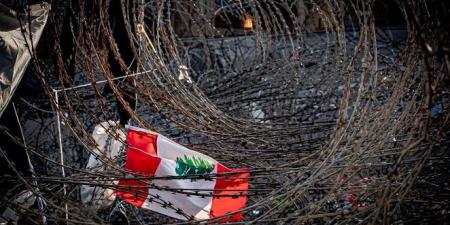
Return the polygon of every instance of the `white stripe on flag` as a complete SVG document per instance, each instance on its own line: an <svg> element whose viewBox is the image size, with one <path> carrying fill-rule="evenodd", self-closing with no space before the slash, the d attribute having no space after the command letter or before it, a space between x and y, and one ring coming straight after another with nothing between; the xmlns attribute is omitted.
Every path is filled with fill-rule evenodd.
<svg viewBox="0 0 450 225"><path fill-rule="evenodd" d="M177 193L166 190L159 190L152 188L149 189L149 197L144 203L142 207L176 218L184 220L190 219L184 216L179 214L174 210L168 208L164 208L157 199L153 199L155 195L160 197L158 198L164 202L170 202L173 206L173 207L181 209L185 214L194 216L194 219L198 220L209 219L210 215L210 210L212 203L212 194L215 184L215 180L195 179L196 180L186 179L155 179L151 182L156 186L164 188L179 189L184 192L189 192L195 195L195 191L190 189L197 189L199 194L205 194L209 196L188 195L184 193ZM155 175L163 177L166 176L178 176L175 171L176 167L176 162L173 160L161 159L161 161Z"/></svg>
<svg viewBox="0 0 450 225"><path fill-rule="evenodd" d="M217 164L218 162L212 158L208 156L198 152L189 149L169 139L162 135L158 134L157 143L157 153L158 157L167 159L172 160L176 160L176 158L184 155L189 157L194 156L199 157L213 164Z"/></svg>

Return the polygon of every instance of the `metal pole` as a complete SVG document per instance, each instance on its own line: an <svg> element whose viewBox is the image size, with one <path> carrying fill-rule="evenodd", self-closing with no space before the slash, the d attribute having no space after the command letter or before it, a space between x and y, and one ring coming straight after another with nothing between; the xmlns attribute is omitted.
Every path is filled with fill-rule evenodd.
<svg viewBox="0 0 450 225"><path fill-rule="evenodd" d="M47 224L47 219L45 215L45 207L46 203L45 202L41 197L39 193L39 190L37 182L36 177L35 171L28 152L28 148L26 142L23 130L20 121L16 107L14 102L12 102L12 104L15 114L17 121L21 134L23 141L28 162L32 177L32 186L36 195L37 195L37 201L39 210L41 210L42 216L42 222L43 224Z"/></svg>
<svg viewBox="0 0 450 225"><path fill-rule="evenodd" d="M65 173L64 162L64 155L62 143L61 124L59 110L60 110L59 103L58 91L57 90L53 90L53 91L55 95L56 108L57 124L58 142L59 146L60 156L61 174L64 179L66 177ZM63 190L65 206L65 212L66 224L68 224L68 207L66 197L67 199L67 192L66 185L67 184L63 183Z"/></svg>

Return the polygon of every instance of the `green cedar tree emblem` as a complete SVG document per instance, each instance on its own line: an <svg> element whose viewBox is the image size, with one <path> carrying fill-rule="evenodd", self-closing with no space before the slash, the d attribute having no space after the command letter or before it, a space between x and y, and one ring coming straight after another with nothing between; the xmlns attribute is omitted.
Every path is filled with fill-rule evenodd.
<svg viewBox="0 0 450 225"><path fill-rule="evenodd" d="M176 165L177 165L175 169L176 174L180 176L191 175L200 175L207 174L211 173L214 169L214 165L211 163L199 157L193 156L191 157L184 155L184 157L177 157L176 161Z"/></svg>

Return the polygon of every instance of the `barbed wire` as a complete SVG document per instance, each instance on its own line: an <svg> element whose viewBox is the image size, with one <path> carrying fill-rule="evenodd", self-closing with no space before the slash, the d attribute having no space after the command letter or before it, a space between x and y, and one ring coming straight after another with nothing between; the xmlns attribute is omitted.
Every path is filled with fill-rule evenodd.
<svg viewBox="0 0 450 225"><path fill-rule="evenodd" d="M398 8L404 21L404 28L396 30L378 26L375 8L379 1L342 1L258 0L226 1L161 0L142 3L138 1L122 1L114 7L101 1L54 1L47 31L48 39L54 42L48 58L40 57L39 50L33 49L33 71L41 82L52 109L45 108L27 98L18 103L27 138L27 145L2 125L0 131L29 153L36 171L34 176L21 174L3 148L1 154L15 174L1 177L1 182L20 180L1 198L5 205L38 225L43 214L51 221L73 224L98 224L111 222L101 210L81 203L79 193L80 185L87 185L115 190L131 190L137 187L116 185L115 181L131 179L142 179L146 187L191 196L215 197L214 190L161 187L146 181L158 179L220 179L214 175L188 176L138 176L123 169L117 159L111 159L102 154L91 135L94 126L104 121L128 118L130 124L158 132L196 151L209 155L229 167L250 167L250 177L247 198L244 221L235 224L301 224L305 223L336 224L388 224L407 219L409 201L421 202L423 190L415 186L433 179L421 174L431 160L448 159L434 156L447 146L449 92L448 25L442 20L449 13L441 8L447 4L430 1L399 1L392 5ZM182 222L126 206L131 221L142 224L162 223L189 224L194 221ZM24 188L48 203L45 211L24 207L12 201ZM62 166L57 151L55 120L51 110L60 115L65 159ZM33 128L26 128L30 113L23 109L35 110L47 134L36 134ZM189 219L193 217L159 196L150 196L159 204ZM85 169L86 161L91 154L101 161L106 169ZM71 40L61 38L66 29L65 20L69 22ZM111 137L125 144L112 129L105 129ZM243 29L243 21L251 17L252 29ZM448 210L448 201L434 199L444 210ZM444 106L440 112L431 113L437 104ZM437 168L431 174L445 177ZM222 216L207 221L213 223L219 222ZM66 171L64 178L60 173L61 167ZM310 13L303 19L302 10ZM43 135L48 139L32 139ZM68 40L74 45L66 48Z"/></svg>

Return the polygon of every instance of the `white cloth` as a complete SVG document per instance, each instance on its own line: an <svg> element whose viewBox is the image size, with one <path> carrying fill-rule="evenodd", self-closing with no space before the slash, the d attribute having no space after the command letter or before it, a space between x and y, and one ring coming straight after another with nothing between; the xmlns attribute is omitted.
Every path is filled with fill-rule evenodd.
<svg viewBox="0 0 450 225"><path fill-rule="evenodd" d="M126 139L125 134L120 130L115 130L117 122L111 121L104 122L96 126L92 135L93 138L98 146L93 151L96 155L92 154L90 155L86 170L93 173L105 171L107 170L108 166L103 163L99 158L117 160L121 149ZM98 186L82 185L80 190L81 198L83 203L99 207L105 207L111 205L115 199L114 190ZM117 184L117 181L95 181L107 185ZM100 176L97 180L101 178Z"/></svg>

